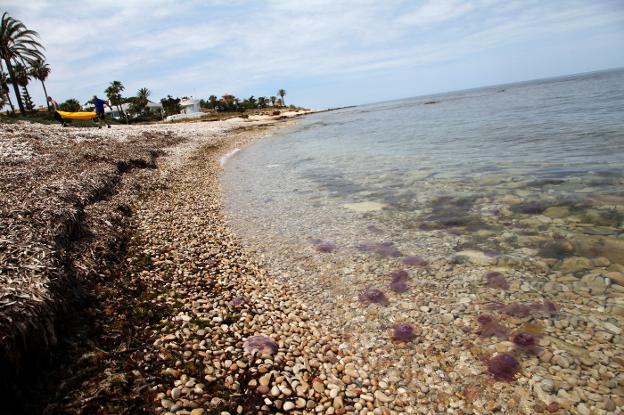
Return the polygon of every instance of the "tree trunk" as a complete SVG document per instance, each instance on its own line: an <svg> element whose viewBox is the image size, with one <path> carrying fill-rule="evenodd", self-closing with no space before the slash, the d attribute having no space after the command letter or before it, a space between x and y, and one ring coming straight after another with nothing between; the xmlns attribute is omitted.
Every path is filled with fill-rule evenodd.
<svg viewBox="0 0 624 415"><path fill-rule="evenodd" d="M10 97L10 96L8 89L5 95L11 108L11 112L14 116L15 115L15 111L14 106Z"/></svg>
<svg viewBox="0 0 624 415"><path fill-rule="evenodd" d="M51 112L51 110L49 102L47 98L48 98L47 92L44 81L42 79L41 81L43 88L45 97L44 98L47 106L48 112Z"/></svg>
<svg viewBox="0 0 624 415"><path fill-rule="evenodd" d="M13 86L17 101L21 114L25 114L24 106L21 97L19 89L19 87L16 82L14 74L13 69L9 61L5 59L6 67L7 65L7 70L11 79L11 82Z"/></svg>

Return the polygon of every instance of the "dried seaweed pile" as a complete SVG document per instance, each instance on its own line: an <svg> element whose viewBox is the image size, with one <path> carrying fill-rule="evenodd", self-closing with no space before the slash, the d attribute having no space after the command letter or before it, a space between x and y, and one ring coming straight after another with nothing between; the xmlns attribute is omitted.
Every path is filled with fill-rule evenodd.
<svg viewBox="0 0 624 415"><path fill-rule="evenodd" d="M71 308L84 299L84 289L90 278L105 278L107 265L124 247L123 229L132 201L148 187L162 149L182 141L170 133L140 133L127 137L123 131L99 133L93 130L84 131L25 124L0 125L0 380L0 388L9 394L31 370L45 362L47 351L58 342L58 331Z"/></svg>

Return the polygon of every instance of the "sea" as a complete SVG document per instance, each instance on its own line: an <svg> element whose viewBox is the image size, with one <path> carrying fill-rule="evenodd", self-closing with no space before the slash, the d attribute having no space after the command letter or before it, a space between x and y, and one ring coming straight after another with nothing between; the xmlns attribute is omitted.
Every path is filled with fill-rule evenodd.
<svg viewBox="0 0 624 415"><path fill-rule="evenodd" d="M573 216L572 224L622 237L622 208L620 200L624 194L624 70L620 69L474 89L373 104L308 116L286 129L243 150L229 161L223 177L227 206L233 218L249 227L261 226L267 233L285 233L299 240L316 239L332 241L341 236L341 228L367 227L372 224L418 233L434 230L475 233L494 224L497 232L522 225L521 220L543 227ZM481 243L482 251L496 255L515 249L475 237L474 245ZM366 202L381 209L366 212ZM610 198L619 202L611 206L602 202ZM330 234L322 233L325 228L332 229ZM497 220L502 214L508 221Z"/></svg>
<svg viewBox="0 0 624 415"><path fill-rule="evenodd" d="M438 381L485 370L480 359L471 356L463 373L455 360L466 354L460 342L482 346L485 356L512 343L496 344L497 331L482 326L484 312L512 330L530 330L537 336L546 333L555 353L570 353L570 359L590 359L573 354L583 350L603 350L606 355L591 356L597 361L612 353L620 354L624 319L624 68L409 98L308 115L233 154L225 164L222 183L226 216L241 244L251 252L308 307L309 312L356 353L368 353L367 359L383 376L415 380L422 371L422 360L417 360L417 347L438 347L445 361L453 362ZM422 329L426 335L407 353L395 351L396 325L402 322ZM521 358L525 368L547 374L552 363ZM416 382L407 391L420 390Z"/></svg>
<svg viewBox="0 0 624 415"><path fill-rule="evenodd" d="M305 116L247 147L232 153L223 168L222 183L227 220L242 245L287 289L284 295L297 297L325 331L343 342L340 347L361 357L372 374L404 386L406 400L426 399L423 387L444 390L450 378L467 388L482 384L484 373L497 376L487 357L507 350L519 362L525 377L535 373L545 379L562 370L571 377L583 377L596 362L607 361L615 374L624 368L607 356L620 356L624 323L624 69L620 69L494 86L364 105ZM541 350L533 354L514 342L527 337ZM582 386L584 393L595 393L591 386ZM561 358L573 364L561 368Z"/></svg>

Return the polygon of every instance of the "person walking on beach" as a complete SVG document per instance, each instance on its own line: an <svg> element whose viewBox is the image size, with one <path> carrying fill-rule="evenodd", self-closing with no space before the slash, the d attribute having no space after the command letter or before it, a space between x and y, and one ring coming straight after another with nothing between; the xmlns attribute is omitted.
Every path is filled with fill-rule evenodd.
<svg viewBox="0 0 624 415"><path fill-rule="evenodd" d="M96 115L98 120L100 130L105 123L111 129L111 125L106 121L104 106L105 105L112 109L106 101L99 99L95 94L90 102L95 106Z"/></svg>
<svg viewBox="0 0 624 415"><path fill-rule="evenodd" d="M53 114L55 119L60 122L63 127L67 127L67 124L58 111L60 110L60 106L52 97L48 96L47 100L54 112Z"/></svg>

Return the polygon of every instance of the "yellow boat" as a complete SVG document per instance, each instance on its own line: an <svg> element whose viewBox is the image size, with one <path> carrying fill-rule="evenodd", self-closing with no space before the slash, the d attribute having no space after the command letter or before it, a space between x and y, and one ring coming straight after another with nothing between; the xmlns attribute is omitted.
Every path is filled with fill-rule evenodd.
<svg viewBox="0 0 624 415"><path fill-rule="evenodd" d="M61 111L57 111L61 116L64 120L65 119L88 120L95 119L97 115L96 114L95 112L75 112Z"/></svg>

